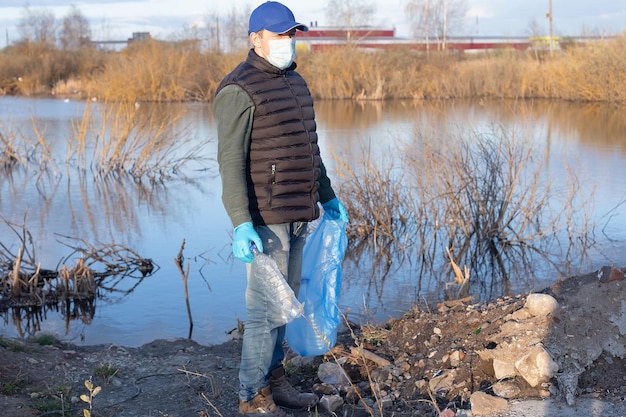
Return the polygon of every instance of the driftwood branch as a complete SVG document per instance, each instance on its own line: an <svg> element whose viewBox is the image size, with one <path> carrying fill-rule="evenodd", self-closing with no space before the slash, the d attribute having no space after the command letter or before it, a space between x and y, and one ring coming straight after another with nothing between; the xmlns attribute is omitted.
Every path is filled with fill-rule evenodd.
<svg viewBox="0 0 626 417"><path fill-rule="evenodd" d="M0 216L0 220L20 238L20 244L14 254L0 242L0 311L13 307L53 305L63 301L92 300L98 291L102 298L107 293L129 294L148 276L154 272L156 266L151 259L144 258L131 249L115 243L93 245L83 240L60 235L65 241L59 242L72 250L71 254L60 260L55 270L43 269L33 256L35 252L31 236L25 226L13 224ZM138 279L130 288L121 282L129 277Z"/></svg>
<svg viewBox="0 0 626 417"><path fill-rule="evenodd" d="M189 333L189 337L191 340L193 327L193 322L191 310L189 300L188 289L189 263L187 265L186 272L183 266L184 259L183 252L185 244L185 239L183 239L179 252L176 258L173 259L182 277L184 286L186 305L190 324Z"/></svg>
<svg viewBox="0 0 626 417"><path fill-rule="evenodd" d="M360 357L364 359L369 360L375 363L378 367L383 367L391 365L390 361L372 352L362 348L355 347L351 347L350 350L351 355L355 357Z"/></svg>

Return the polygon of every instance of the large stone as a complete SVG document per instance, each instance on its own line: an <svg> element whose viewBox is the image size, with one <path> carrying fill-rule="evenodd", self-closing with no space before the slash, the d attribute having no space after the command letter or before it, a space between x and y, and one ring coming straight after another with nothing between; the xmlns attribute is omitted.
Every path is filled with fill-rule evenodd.
<svg viewBox="0 0 626 417"><path fill-rule="evenodd" d="M332 362L326 362L321 364L318 368L318 376L321 381L325 383L333 386L341 390L345 390L351 383L350 379L346 373L340 365L336 363Z"/></svg>
<svg viewBox="0 0 626 417"><path fill-rule="evenodd" d="M478 391L471 394L470 400L472 415L478 417L488 415L492 413L501 412L508 408L508 404L507 400L486 394L486 393Z"/></svg>
<svg viewBox="0 0 626 417"><path fill-rule="evenodd" d="M513 377L517 375L517 371L514 362L510 360L506 360L498 357L494 357L493 362L493 368L495 377L499 380Z"/></svg>
<svg viewBox="0 0 626 417"><path fill-rule="evenodd" d="M533 316L546 316L555 312L559 308L559 304L555 298L547 294L532 293L528 295L526 302L525 307L529 312Z"/></svg>
<svg viewBox="0 0 626 417"><path fill-rule="evenodd" d="M322 409L326 411L331 413L338 409L343 403L343 398L339 395L323 395L320 400L320 405Z"/></svg>
<svg viewBox="0 0 626 417"><path fill-rule="evenodd" d="M623 281L625 278L624 272L621 270L612 266L604 266L598 271L597 276L600 282Z"/></svg>
<svg viewBox="0 0 626 417"><path fill-rule="evenodd" d="M451 390L455 383L456 376L456 372L453 370L446 370L438 376L433 378L429 381L429 387L430 391L439 395L444 394Z"/></svg>
<svg viewBox="0 0 626 417"><path fill-rule="evenodd" d="M556 362L554 361L549 353L542 345L538 344L531 347L528 353L515 362L515 366L518 372L528 383L531 387L535 387L542 383L550 380L555 374L559 368Z"/></svg>
<svg viewBox="0 0 626 417"><path fill-rule="evenodd" d="M497 382L493 384L492 389L494 393L499 397L510 399L515 398L519 395L521 391L518 385L511 381L500 381L502 382Z"/></svg>

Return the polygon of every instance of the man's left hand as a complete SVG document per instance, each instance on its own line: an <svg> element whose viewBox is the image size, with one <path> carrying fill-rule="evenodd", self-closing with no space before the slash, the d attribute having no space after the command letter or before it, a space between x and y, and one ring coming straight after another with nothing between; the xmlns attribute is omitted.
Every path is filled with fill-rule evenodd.
<svg viewBox="0 0 626 417"><path fill-rule="evenodd" d="M334 199L322 204L323 209L335 220L343 221L347 223L348 221L348 215L347 211L341 202L335 197Z"/></svg>

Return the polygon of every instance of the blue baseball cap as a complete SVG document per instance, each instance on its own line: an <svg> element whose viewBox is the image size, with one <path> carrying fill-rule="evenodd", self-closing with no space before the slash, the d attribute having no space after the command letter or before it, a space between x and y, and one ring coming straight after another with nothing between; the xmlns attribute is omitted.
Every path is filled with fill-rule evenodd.
<svg viewBox="0 0 626 417"><path fill-rule="evenodd" d="M289 31L295 28L302 31L308 31L308 27L303 24L296 22L293 14L289 8L278 2L272 1L267 1L256 8L251 14L249 20L249 27L248 34L254 32L258 32L264 29L276 33L281 34Z"/></svg>

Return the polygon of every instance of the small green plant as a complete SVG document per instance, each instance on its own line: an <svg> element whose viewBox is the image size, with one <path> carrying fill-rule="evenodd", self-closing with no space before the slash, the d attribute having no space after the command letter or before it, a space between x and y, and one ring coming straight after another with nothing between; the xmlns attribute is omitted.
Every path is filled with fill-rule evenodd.
<svg viewBox="0 0 626 417"><path fill-rule="evenodd" d="M93 400L96 395L101 391L101 386L94 387L91 378L84 381L85 386L89 392L89 394L84 394L80 396L81 400L89 404L89 410L83 408L83 417L91 417L93 408Z"/></svg>
<svg viewBox="0 0 626 417"><path fill-rule="evenodd" d="M317 376L317 371L319 364L318 362L312 362L308 364L303 364L298 366L294 365L291 360L284 361L284 366L285 372L287 376L297 376L302 379L315 379Z"/></svg>
<svg viewBox="0 0 626 417"><path fill-rule="evenodd" d="M19 391L20 384L20 380L15 380L13 381L7 381L2 383L1 386L1 392L6 395L10 395L15 394Z"/></svg>
<svg viewBox="0 0 626 417"><path fill-rule="evenodd" d="M66 396L70 393L71 389L70 387L62 383L57 385L51 390L58 396L62 396L60 397Z"/></svg>
<svg viewBox="0 0 626 417"><path fill-rule="evenodd" d="M41 333L33 338L33 341L39 345L44 346L54 346L60 344L60 340L54 335L50 333Z"/></svg>
<svg viewBox="0 0 626 417"><path fill-rule="evenodd" d="M110 364L103 364L99 366L94 370L94 375L101 378L107 383L109 382L111 378L115 376L119 371L119 369L115 367Z"/></svg>
<svg viewBox="0 0 626 417"><path fill-rule="evenodd" d="M42 414L44 415L48 415L65 417L64 407L61 400L59 398L53 397L54 398L45 399L38 402L34 404L34 408Z"/></svg>

